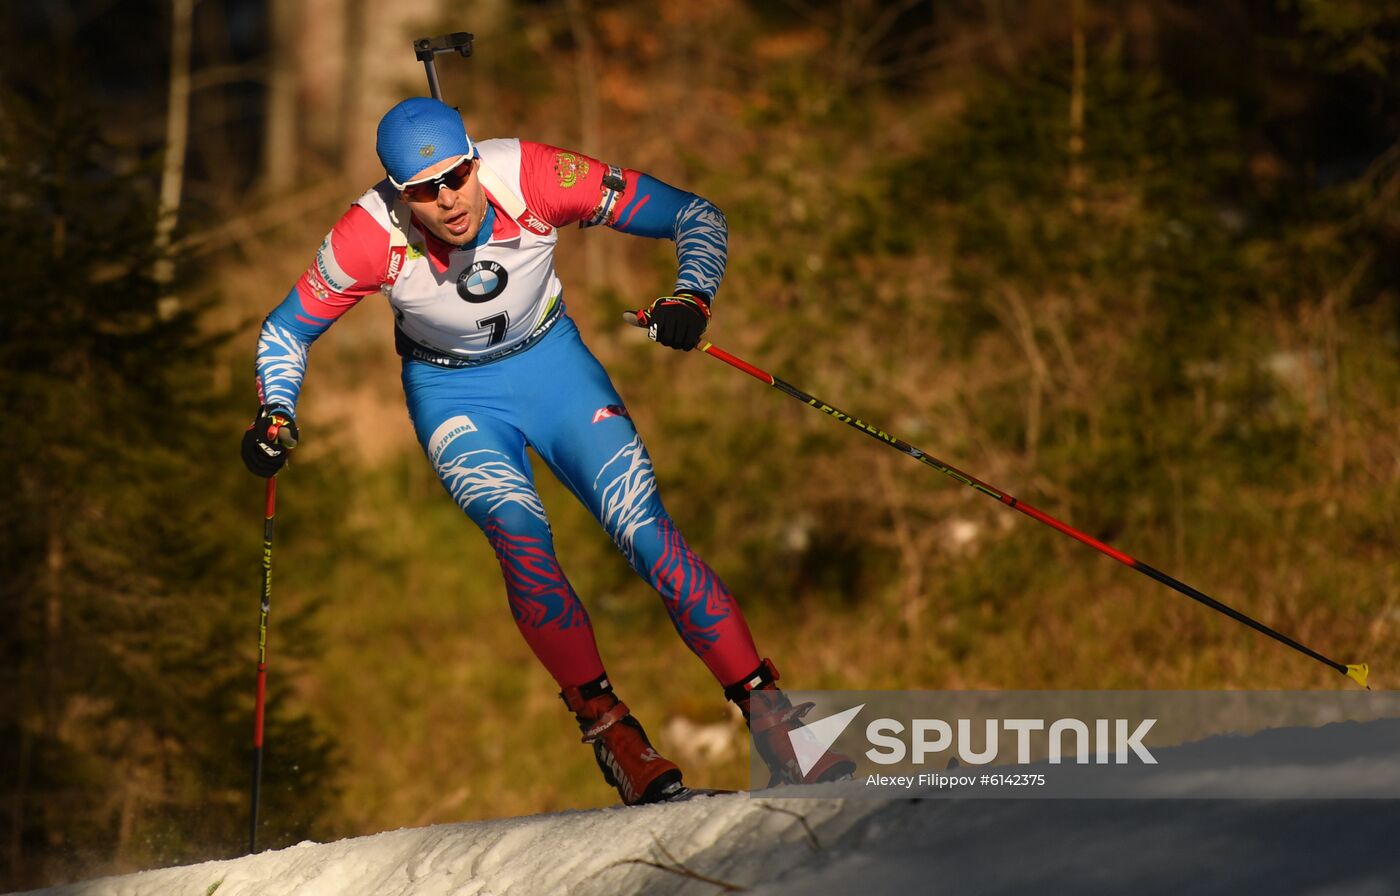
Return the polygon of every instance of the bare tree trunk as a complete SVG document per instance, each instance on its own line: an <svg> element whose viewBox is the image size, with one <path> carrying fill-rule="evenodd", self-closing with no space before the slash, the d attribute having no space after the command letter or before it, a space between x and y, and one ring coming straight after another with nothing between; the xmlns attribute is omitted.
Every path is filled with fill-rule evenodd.
<svg viewBox="0 0 1400 896"><path fill-rule="evenodd" d="M11 795L10 816L9 869L10 884L23 885L26 880L26 858L23 848L23 834L33 749L33 734L22 720L19 727L18 767L15 771L14 790Z"/></svg>
<svg viewBox="0 0 1400 896"><path fill-rule="evenodd" d="M138 786L133 777L137 771L133 766L123 762L118 768L124 768L127 773L120 784L121 793L116 842L114 850L114 863L119 868L126 868L129 864L128 857L139 814L139 801Z"/></svg>
<svg viewBox="0 0 1400 896"><path fill-rule="evenodd" d="M516 131L515 122L502 115L501 86L509 83L511 71L498 55L484 51L478 56L474 56L466 68L468 73L468 101L461 104L470 134L485 136ZM487 42L508 27L512 0L477 0L472 5L472 17L463 25Z"/></svg>
<svg viewBox="0 0 1400 896"><path fill-rule="evenodd" d="M188 134L190 81L190 58L193 0L171 0L171 62L166 127L166 148L161 182L156 240L158 256L154 278L162 288L168 288L174 277L173 263L167 256L171 247L181 199ZM172 298L163 300L160 309L162 315L172 313L178 306Z"/></svg>
<svg viewBox="0 0 1400 896"><path fill-rule="evenodd" d="M263 147L262 186L267 194L274 195L288 188L295 182L297 151L297 68L295 35L298 21L296 0L271 0L271 40L268 55L268 95Z"/></svg>
<svg viewBox="0 0 1400 896"><path fill-rule="evenodd" d="M365 24L365 0L296 0L296 21L282 23L293 37L288 43L287 78L294 87L290 92L295 108L295 150L303 170L307 170L308 161L319 166L324 161L328 170L343 171L350 153L347 148L355 111L354 103L365 77L366 57L363 51Z"/></svg>
<svg viewBox="0 0 1400 896"><path fill-rule="evenodd" d="M438 34L448 5L441 0L420 0L414 3L362 3L361 39L355 57L347 60L347 65L363 67L356 93L350 99L348 129L352 136L345 146L346 157L341 169L351 178L384 176L374 152L374 132L380 117L395 103L407 96L427 94L422 65L415 60L411 45L412 38ZM458 98L448 97L449 104L455 104ZM466 9L468 4L456 4Z"/></svg>
<svg viewBox="0 0 1400 896"><path fill-rule="evenodd" d="M40 715L40 749L58 741L62 711L60 668L63 652L63 581L66 564L66 552L59 520L51 516L48 525L42 593L44 602L43 622L44 628L41 680L38 697L38 707ZM44 800L40 805L28 807L37 815L38 826L47 841L56 829L62 830L66 821ZM25 767L20 773L27 779L34 769L34 739L31 735L27 740ZM40 877L46 874L47 851L40 850L37 863L30 870Z"/></svg>
<svg viewBox="0 0 1400 896"><path fill-rule="evenodd" d="M345 45L343 49L344 65L338 115L336 165L343 174L350 174L349 161L353 154L347 149L358 136L354 131L356 99L360 96L364 79L363 67L360 63L365 42L366 12L364 0L346 0L344 12L345 18Z"/></svg>
<svg viewBox="0 0 1400 896"><path fill-rule="evenodd" d="M597 66L594 39L587 22L587 13L581 0L565 0L565 8L576 47L575 64L580 114L581 150L607 161L608 153L602 136L600 103L597 88ZM606 285L607 273L614 269L612 247L604 240L595 238L584 241L585 281L590 292Z"/></svg>
<svg viewBox="0 0 1400 896"><path fill-rule="evenodd" d="M1082 161L1084 146L1084 99L1086 72L1084 26L1085 0L1073 0L1071 8L1073 60L1070 105L1070 134L1068 146L1069 160L1068 183L1072 213L1078 215L1084 212L1083 193L1086 179Z"/></svg>
<svg viewBox="0 0 1400 896"><path fill-rule="evenodd" d="M984 0L984 5L992 34L996 53L999 62L1008 69L1013 68L1017 61L1015 47L1009 36L1006 24L1006 17L1001 0Z"/></svg>
<svg viewBox="0 0 1400 896"><path fill-rule="evenodd" d="M606 155L600 124L601 115L597 87L597 72L596 51L593 36L586 20L587 13L581 0L565 0L565 6L577 51L575 61L579 99L581 136L588 151L595 154Z"/></svg>

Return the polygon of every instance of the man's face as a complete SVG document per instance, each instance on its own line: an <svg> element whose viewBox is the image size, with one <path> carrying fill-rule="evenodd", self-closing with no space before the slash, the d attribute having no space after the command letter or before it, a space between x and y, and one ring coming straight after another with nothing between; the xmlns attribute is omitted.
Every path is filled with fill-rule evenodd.
<svg viewBox="0 0 1400 896"><path fill-rule="evenodd" d="M408 183L445 175L443 183L407 188L404 192L405 200L420 223L439 239L453 246L464 246L476 240L486 209L486 198L478 177L479 159L473 159L463 162L458 159L448 159L415 173ZM449 187L453 182L458 184L456 189ZM469 170L469 175L462 179L462 175Z"/></svg>

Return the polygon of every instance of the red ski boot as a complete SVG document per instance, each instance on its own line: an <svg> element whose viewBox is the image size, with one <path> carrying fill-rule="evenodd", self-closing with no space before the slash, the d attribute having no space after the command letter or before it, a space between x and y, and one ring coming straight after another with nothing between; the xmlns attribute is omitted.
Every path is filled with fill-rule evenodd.
<svg viewBox="0 0 1400 896"><path fill-rule="evenodd" d="M616 788L626 805L635 805L662 801L676 796L685 790L679 768L654 750L640 724L630 713L627 706L615 697L608 679L604 676L583 685L566 689L559 695L575 715L583 732L582 742L592 744L598 764L607 783Z"/></svg>
<svg viewBox="0 0 1400 896"><path fill-rule="evenodd" d="M854 773L857 764L849 757L829 750L804 775L789 737L790 733L804 727L802 719L816 704L810 703L794 705L777 687L778 673L771 661L765 658L759 668L741 681L725 689L725 697L738 705L753 735L755 745L770 773L769 788L789 784L807 784L847 779ZM754 698L753 691L765 692Z"/></svg>

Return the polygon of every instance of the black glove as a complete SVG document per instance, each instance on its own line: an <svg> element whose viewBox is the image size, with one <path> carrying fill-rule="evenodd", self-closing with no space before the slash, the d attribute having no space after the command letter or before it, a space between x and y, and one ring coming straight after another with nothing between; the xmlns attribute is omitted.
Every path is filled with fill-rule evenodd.
<svg viewBox="0 0 1400 896"><path fill-rule="evenodd" d="M689 351L697 346L706 328L710 314L709 308L702 298L692 295L683 294L658 298L645 313L638 317L647 325L649 337L662 345L675 349Z"/></svg>
<svg viewBox="0 0 1400 896"><path fill-rule="evenodd" d="M299 441L299 432L294 420L286 409L279 406L263 406L255 419L243 436L241 450L242 458L249 471L258 476L268 478L275 476L286 462L290 452Z"/></svg>

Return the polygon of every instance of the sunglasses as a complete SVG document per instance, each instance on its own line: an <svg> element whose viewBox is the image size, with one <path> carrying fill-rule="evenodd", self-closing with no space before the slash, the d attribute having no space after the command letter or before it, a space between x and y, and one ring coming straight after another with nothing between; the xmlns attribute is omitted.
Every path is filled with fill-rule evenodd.
<svg viewBox="0 0 1400 896"><path fill-rule="evenodd" d="M472 175L475 165L475 158L464 157L457 165L438 175L404 184L401 190L402 195L410 201L425 202L436 200L440 189L444 187L454 191L460 189Z"/></svg>

